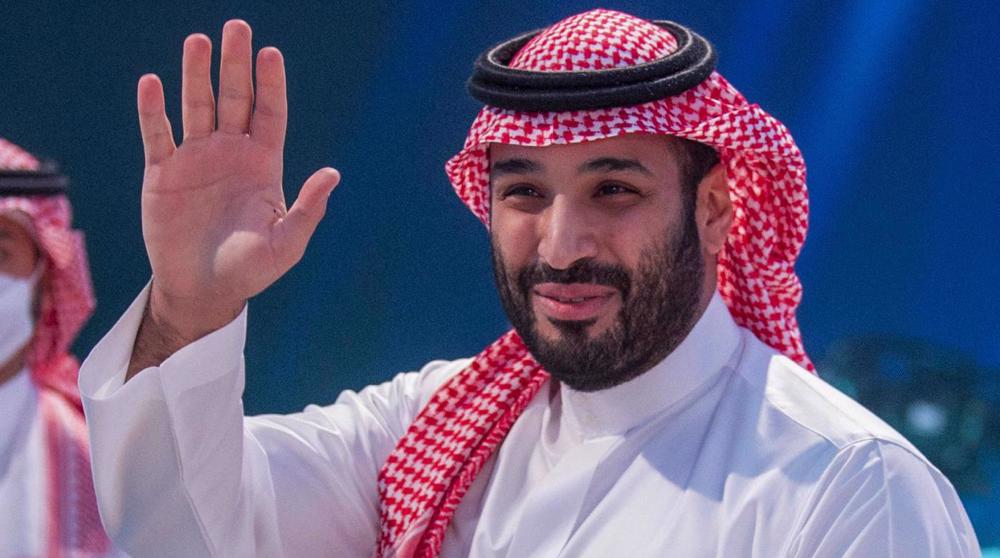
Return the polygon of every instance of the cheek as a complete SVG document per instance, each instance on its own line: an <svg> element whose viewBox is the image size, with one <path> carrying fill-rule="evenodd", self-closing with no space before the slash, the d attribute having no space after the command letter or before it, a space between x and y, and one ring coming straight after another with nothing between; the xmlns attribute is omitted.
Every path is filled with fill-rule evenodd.
<svg viewBox="0 0 1000 558"><path fill-rule="evenodd" d="M536 260L538 240L533 216L518 212L502 211L494 211L491 223L491 237L493 245L503 256L506 265L510 268L518 269Z"/></svg>
<svg viewBox="0 0 1000 558"><path fill-rule="evenodd" d="M9 275L20 278L28 277L33 273L38 261L38 256L33 246L27 246L25 247L17 246L0 251L0 272Z"/></svg>
<svg viewBox="0 0 1000 558"><path fill-rule="evenodd" d="M664 216L662 211L643 211L619 217L615 222L615 226L604 228L605 245L612 259L632 270L637 270L644 254L659 248L672 229L672 224Z"/></svg>

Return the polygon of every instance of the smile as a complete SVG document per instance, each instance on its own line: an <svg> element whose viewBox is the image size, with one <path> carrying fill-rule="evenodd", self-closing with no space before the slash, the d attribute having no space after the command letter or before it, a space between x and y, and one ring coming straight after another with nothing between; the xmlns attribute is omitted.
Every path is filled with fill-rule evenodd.
<svg viewBox="0 0 1000 558"><path fill-rule="evenodd" d="M532 290L536 310L549 319L561 321L576 321L593 320L599 317L611 303L618 290L603 285L585 284L564 284L546 283L535 286Z"/></svg>

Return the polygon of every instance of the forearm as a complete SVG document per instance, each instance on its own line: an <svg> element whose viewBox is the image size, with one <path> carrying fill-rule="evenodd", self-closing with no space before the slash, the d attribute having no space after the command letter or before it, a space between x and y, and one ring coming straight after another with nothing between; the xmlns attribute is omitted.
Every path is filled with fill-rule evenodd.
<svg viewBox="0 0 1000 558"><path fill-rule="evenodd" d="M244 385L243 349L246 315L183 347L124 384L127 365L136 357L132 342L145 319L147 297L144 292L81 366L81 392L87 413L97 497L106 530L119 547L140 557L155 549L162 556L327 556L332 549L345 550L345 555L363 555L375 542L378 515L375 473L407 425L396 422L403 404L407 416L417 413L418 404L449 372L435 372L433 387L421 388L415 375L401 376L397 382L357 394L345 394L343 404L326 409L314 408L300 415L244 418L241 398Z"/></svg>
<svg viewBox="0 0 1000 558"><path fill-rule="evenodd" d="M255 489L248 480L255 476L240 473L266 467L266 463L244 463L244 440L241 396L243 387L243 320L186 346L126 384L122 382L131 353L130 341L140 324L147 297L142 296L87 358L81 370L81 392L87 413L98 501L108 532L120 547L139 556L155 547L161 555L198 556L217 554L218 542L232 537L251 545L257 510L252 506L267 504L261 496L248 497Z"/></svg>

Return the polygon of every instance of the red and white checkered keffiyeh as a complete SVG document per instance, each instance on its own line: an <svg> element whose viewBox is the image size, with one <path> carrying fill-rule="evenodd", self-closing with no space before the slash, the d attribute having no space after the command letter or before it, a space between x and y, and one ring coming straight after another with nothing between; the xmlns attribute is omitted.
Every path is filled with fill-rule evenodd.
<svg viewBox="0 0 1000 558"><path fill-rule="evenodd" d="M45 498L47 511L42 536L47 545L46 556L92 556L104 554L110 547L100 522L91 476L87 433L77 385L78 362L67 350L94 308L94 299L82 234L70 228L71 210L66 196L52 196L0 196L0 214L6 215L25 225L38 244L45 268L41 279L40 315L28 352L28 362L32 378L39 391L39 408L45 431L47 484ZM38 158L0 137L0 170L39 170Z"/></svg>
<svg viewBox="0 0 1000 558"><path fill-rule="evenodd" d="M807 369L813 369L803 347L795 315L802 291L793 266L806 235L808 208L803 158L786 128L757 105L751 104L716 71L703 83L680 95L635 106L569 112L519 112L486 106L478 115L461 152L447 162L446 170L460 199L489 227L488 144L495 143L529 146L578 143L632 133L672 135L715 147L725 168L734 210L733 228L718 261L718 289L736 322ZM548 377L513 330L497 340L431 398L387 460L379 475L382 523L377 555L386 557L437 556L452 515L475 476L502 441L515 420ZM678 48L675 38L662 28L632 16L608 10L594 10L562 20L533 38L511 59L510 68L538 71L578 71L631 66L664 57Z"/></svg>

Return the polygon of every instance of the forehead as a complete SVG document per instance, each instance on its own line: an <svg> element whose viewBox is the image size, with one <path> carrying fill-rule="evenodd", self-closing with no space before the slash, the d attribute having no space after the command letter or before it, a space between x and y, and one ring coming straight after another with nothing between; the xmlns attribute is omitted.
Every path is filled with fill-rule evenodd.
<svg viewBox="0 0 1000 558"><path fill-rule="evenodd" d="M576 167L580 163L597 158L611 158L635 160L650 168L676 168L677 164L675 150L671 148L669 137L665 136L645 134L627 134L614 137L569 144L560 144L537 147L492 143L488 146L491 165L496 162L511 159L522 159L538 163L545 168L558 168L562 166Z"/></svg>

